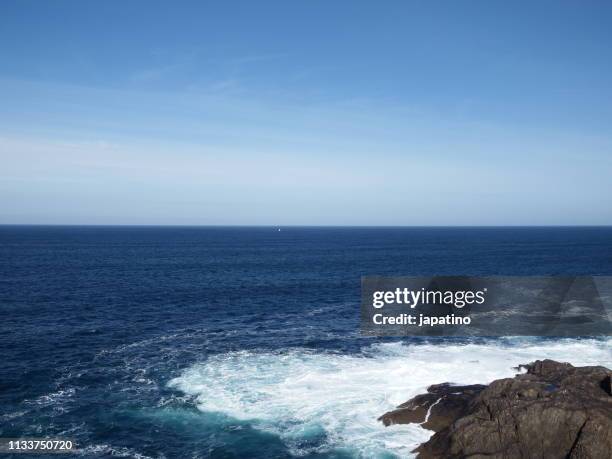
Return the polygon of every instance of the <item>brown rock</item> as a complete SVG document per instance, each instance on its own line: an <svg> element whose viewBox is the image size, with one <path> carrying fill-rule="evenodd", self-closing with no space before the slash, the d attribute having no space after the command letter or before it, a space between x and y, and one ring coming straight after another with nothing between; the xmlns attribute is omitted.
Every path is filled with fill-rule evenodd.
<svg viewBox="0 0 612 459"><path fill-rule="evenodd" d="M397 424L419 423L429 430L439 431L451 424L457 418L464 414L472 398L487 386L481 385L457 386L447 383L433 385L428 388L428 393L419 395L408 401L398 406L396 410L391 411L378 418L386 426Z"/></svg>
<svg viewBox="0 0 612 459"><path fill-rule="evenodd" d="M603 367L578 367L549 360L543 360L518 367L526 369L527 373L495 381L488 386L455 386L444 384L428 387L428 393L418 396L379 418L386 426L396 423L418 423L436 432L431 439L415 449L420 459L457 459L461 458L516 459L522 458L571 459L612 459L612 399L610 387L611 371Z"/></svg>

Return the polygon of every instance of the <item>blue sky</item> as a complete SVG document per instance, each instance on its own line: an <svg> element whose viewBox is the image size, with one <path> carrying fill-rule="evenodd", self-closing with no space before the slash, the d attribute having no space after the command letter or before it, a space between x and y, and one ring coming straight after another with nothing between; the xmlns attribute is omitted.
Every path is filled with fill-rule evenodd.
<svg viewBox="0 0 612 459"><path fill-rule="evenodd" d="M612 224L612 21L611 2L403 1L214 2L66 1L4 1L0 3L0 223L163 224L498 225Z"/></svg>

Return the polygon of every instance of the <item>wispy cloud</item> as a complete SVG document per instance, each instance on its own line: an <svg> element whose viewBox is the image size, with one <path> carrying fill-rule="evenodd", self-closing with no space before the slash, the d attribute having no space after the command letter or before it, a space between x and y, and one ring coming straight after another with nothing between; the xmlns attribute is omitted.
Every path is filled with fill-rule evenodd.
<svg viewBox="0 0 612 459"><path fill-rule="evenodd" d="M224 60L226 64L237 65L244 65L263 62L267 62L287 58L289 55L286 53L268 53L266 54L253 54L235 57L230 57Z"/></svg>

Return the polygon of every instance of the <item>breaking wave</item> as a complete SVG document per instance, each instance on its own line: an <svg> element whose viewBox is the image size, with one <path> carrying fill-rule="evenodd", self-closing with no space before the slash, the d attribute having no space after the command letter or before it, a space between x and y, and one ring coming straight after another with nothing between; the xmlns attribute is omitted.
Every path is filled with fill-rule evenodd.
<svg viewBox="0 0 612 459"><path fill-rule="evenodd" d="M169 382L169 386L193 397L200 411L220 414L250 424L257 429L277 435L292 453L299 456L321 453L343 453L355 457L407 457L416 446L429 438L432 433L416 425L396 425L386 428L376 419L383 413L423 391L431 384L448 381L459 384L487 383L495 379L514 376L518 364L546 358L570 362L576 365L599 365L612 366L612 340L569 340L547 341L516 338L477 344L411 344L395 343L377 344L366 347L358 355L351 355L295 349L282 352L261 352L245 351L220 354L194 365Z"/></svg>

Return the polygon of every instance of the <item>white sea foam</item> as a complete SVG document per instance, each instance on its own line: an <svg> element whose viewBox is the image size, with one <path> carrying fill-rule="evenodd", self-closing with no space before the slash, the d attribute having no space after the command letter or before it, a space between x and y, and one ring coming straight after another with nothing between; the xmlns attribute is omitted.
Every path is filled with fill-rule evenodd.
<svg viewBox="0 0 612 459"><path fill-rule="evenodd" d="M105 444L100 444L98 445L92 445L73 451L78 455L87 457L96 456L112 457L136 459L155 459L151 457L140 453L132 449L124 447L116 447ZM165 459L165 455L159 454L156 459Z"/></svg>
<svg viewBox="0 0 612 459"><path fill-rule="evenodd" d="M25 404L32 404L40 406L55 406L57 407L68 400L74 396L76 392L76 388L69 388L64 390L59 390L41 396L35 399L31 400L25 400Z"/></svg>
<svg viewBox="0 0 612 459"><path fill-rule="evenodd" d="M493 344L443 345L432 344L406 345L399 343L379 344L368 347L359 356L296 350L280 353L235 352L218 355L188 369L168 384L195 398L200 409L207 412L218 412L237 419L250 421L254 427L277 434L294 454L305 454L316 450L346 449L358 457L409 456L412 449L430 437L431 433L417 425L396 425L386 428L376 420L378 416L425 390L428 385L448 381L459 384L486 383L501 377L511 377L518 372L513 367L538 359L549 358L570 362L576 365L604 365L612 368L612 340L563 340L554 342L534 343L522 338Z"/></svg>

